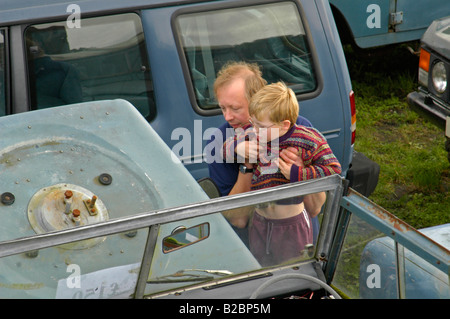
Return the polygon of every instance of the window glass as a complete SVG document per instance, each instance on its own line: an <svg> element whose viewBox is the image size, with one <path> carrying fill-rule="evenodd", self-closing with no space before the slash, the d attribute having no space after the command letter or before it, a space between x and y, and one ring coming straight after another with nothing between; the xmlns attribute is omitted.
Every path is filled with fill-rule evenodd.
<svg viewBox="0 0 450 319"><path fill-rule="evenodd" d="M323 210L318 217L318 223L314 224L308 213L303 209L302 196L297 196L292 198L260 203L256 205L245 206L215 214L189 219L195 227L174 227L181 223L162 224L160 234L168 233L155 250L163 252L153 255L158 259L154 261L148 277L145 291L146 295L179 288L198 283L223 279L228 277L246 273L268 267L275 267L309 261L315 259L320 227L323 216L327 211L328 206L324 205ZM248 215L249 220L247 228L229 227L229 222L225 220L236 215ZM287 218L270 218L267 216L279 216L287 214L291 216Z"/></svg>
<svg viewBox="0 0 450 319"><path fill-rule="evenodd" d="M262 68L265 79L270 83L280 81L284 81L298 94L314 91L317 86L316 77L312 63L312 58L303 24L295 4L288 2L247 7L243 7L182 15L178 17L177 24L186 58L190 69L193 85L199 106L204 109L217 108L213 92L213 85L216 74L223 65L230 61L246 61L259 64Z"/></svg>
<svg viewBox="0 0 450 319"><path fill-rule="evenodd" d="M6 77L6 61L5 46L4 33L1 29L0 32L0 116L4 116L6 113L6 92L5 88L6 82L5 83Z"/></svg>
<svg viewBox="0 0 450 319"><path fill-rule="evenodd" d="M392 238L386 235L375 227L356 215L352 215L336 266L332 284L344 295L349 298L370 299L394 299L398 298L417 299L436 299L449 297L448 274L441 270L418 255L412 250L407 249ZM413 239L409 244L414 243Z"/></svg>
<svg viewBox="0 0 450 319"><path fill-rule="evenodd" d="M346 235L333 279L333 285L349 298L361 298L360 291L361 288L367 287L365 280L370 273L361 267L362 257L365 253L365 249L368 244L384 236L385 235L372 226L356 216L352 216L347 230ZM392 264L392 270L396 266ZM374 261L378 264L380 261Z"/></svg>
<svg viewBox="0 0 450 319"><path fill-rule="evenodd" d="M79 28L70 28L63 22L35 25L26 29L26 37L29 66L30 88L33 109L37 109L60 105L89 101L120 98L130 101L148 120L155 116L155 110L149 65L145 47L143 31L139 16L135 14L123 14L121 15L82 19Z"/></svg>

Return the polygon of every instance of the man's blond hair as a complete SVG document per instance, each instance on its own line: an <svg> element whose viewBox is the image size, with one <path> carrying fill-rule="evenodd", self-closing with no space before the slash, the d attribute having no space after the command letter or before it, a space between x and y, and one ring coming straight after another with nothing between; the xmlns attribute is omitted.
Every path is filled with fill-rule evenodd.
<svg viewBox="0 0 450 319"><path fill-rule="evenodd" d="M278 82L267 85L254 94L251 99L249 105L249 114L259 120L263 120L263 117L267 114L270 121L274 123L279 123L285 120L289 120L291 122L291 126L296 123L299 112L299 105L295 93L282 82Z"/></svg>
<svg viewBox="0 0 450 319"><path fill-rule="evenodd" d="M245 82L246 97L249 102L253 95L267 84L266 80L262 76L262 72L260 68L257 64L244 62L244 61L237 62L231 61L224 65L218 73L214 85L214 92L217 97L217 91L222 87L229 84L233 81L237 79L243 79Z"/></svg>

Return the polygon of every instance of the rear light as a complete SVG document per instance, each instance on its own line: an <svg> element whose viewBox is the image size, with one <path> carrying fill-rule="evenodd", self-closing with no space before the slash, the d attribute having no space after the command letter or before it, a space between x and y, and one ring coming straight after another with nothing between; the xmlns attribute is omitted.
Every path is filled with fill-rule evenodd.
<svg viewBox="0 0 450 319"><path fill-rule="evenodd" d="M418 76L418 80L419 84L424 85L422 86L428 87L428 75L430 64L430 53L422 48L421 47L419 63Z"/></svg>
<svg viewBox="0 0 450 319"><path fill-rule="evenodd" d="M351 143L352 145L355 143L356 131L356 109L354 93L353 91L350 91L349 95L351 110Z"/></svg>

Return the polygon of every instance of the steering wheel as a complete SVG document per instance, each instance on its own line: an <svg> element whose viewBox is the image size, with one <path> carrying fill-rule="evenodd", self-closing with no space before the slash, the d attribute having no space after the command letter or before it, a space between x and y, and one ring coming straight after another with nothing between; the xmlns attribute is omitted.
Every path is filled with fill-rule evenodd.
<svg viewBox="0 0 450 319"><path fill-rule="evenodd" d="M285 274L273 278L267 281L261 285L254 291L250 297L250 299L256 299L264 289L273 284L280 281L287 279L303 279L311 281L317 284L323 288L328 292L334 297L337 299L343 299L336 292L335 290L334 290L328 285L322 281L314 277L308 275L302 274Z"/></svg>

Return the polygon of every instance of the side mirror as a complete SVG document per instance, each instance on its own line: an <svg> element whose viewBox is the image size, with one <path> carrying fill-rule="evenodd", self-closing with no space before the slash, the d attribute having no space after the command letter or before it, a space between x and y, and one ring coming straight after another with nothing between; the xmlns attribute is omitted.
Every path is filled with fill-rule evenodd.
<svg viewBox="0 0 450 319"><path fill-rule="evenodd" d="M215 183L211 178L207 177L199 180L198 181L199 184L208 196L212 199L212 198L216 198L221 196L219 190L219 189Z"/></svg>
<svg viewBox="0 0 450 319"><path fill-rule="evenodd" d="M163 241L163 252L168 253L193 244L203 240L209 236L210 232L209 223L204 223L188 228L186 228L183 226L178 227L173 230L171 235L164 238Z"/></svg>

